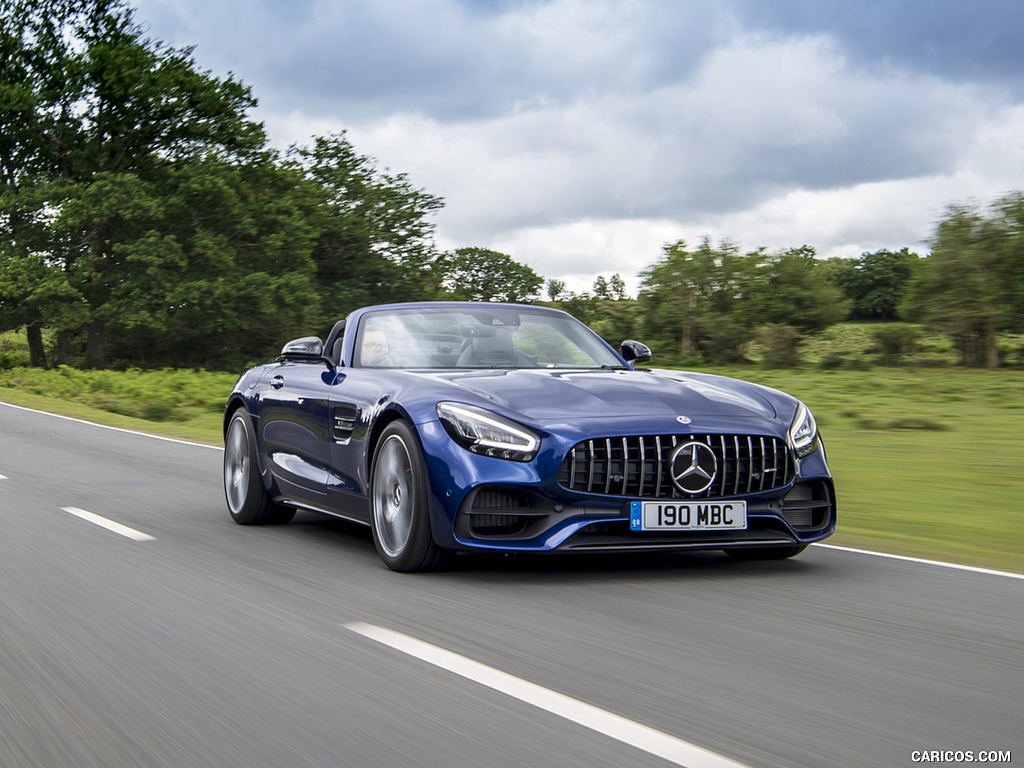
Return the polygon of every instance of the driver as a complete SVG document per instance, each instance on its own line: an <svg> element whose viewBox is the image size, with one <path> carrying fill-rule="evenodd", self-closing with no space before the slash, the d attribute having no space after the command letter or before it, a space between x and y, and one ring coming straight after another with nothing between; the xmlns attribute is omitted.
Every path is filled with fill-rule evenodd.
<svg viewBox="0 0 1024 768"><path fill-rule="evenodd" d="M362 342L361 361L363 365L373 367L387 365L390 348L387 335L382 328L378 327L368 328L364 333Z"/></svg>

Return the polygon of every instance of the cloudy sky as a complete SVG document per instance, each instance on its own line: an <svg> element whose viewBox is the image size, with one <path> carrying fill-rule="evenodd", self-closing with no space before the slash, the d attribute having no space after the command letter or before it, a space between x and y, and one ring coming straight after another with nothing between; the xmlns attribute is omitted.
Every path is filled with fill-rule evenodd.
<svg viewBox="0 0 1024 768"><path fill-rule="evenodd" d="M260 103L256 113L275 145L306 144L314 137L347 130L355 148L447 202L436 218L439 247L481 246L499 250L576 290L589 290L596 275L619 272L635 294L640 270L657 260L667 242L727 239L745 249L814 245L823 258L905 246L924 254L936 222L950 202L986 205L1007 192L1024 187L1024 2L1017 0L394 0L133 0L137 19L154 38L176 46L193 45L196 63L220 76L232 72L251 87Z"/></svg>

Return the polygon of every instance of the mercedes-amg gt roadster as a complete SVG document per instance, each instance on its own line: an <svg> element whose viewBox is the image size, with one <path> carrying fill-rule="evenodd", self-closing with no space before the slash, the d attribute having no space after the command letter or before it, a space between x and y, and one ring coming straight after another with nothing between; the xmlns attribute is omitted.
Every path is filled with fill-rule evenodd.
<svg viewBox="0 0 1024 768"><path fill-rule="evenodd" d="M833 534L837 520L834 484L814 418L803 403L780 391L716 375L645 368L652 352L638 341L624 341L619 352L566 312L537 306L463 302L426 302L363 307L335 325L325 341L312 336L288 342L277 360L245 371L228 399L224 419L224 486L229 513L240 525L284 524L299 510L328 514L369 525L377 551L388 567L401 572L438 569L457 553L621 552L719 549L740 559L784 559Z"/></svg>

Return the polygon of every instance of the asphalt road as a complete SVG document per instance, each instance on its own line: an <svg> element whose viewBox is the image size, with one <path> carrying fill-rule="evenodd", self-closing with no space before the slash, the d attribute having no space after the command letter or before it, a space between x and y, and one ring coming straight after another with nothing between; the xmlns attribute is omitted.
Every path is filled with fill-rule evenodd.
<svg viewBox="0 0 1024 768"><path fill-rule="evenodd" d="M231 523L222 499L219 450L129 434L0 405L0 766L54 768L148 766L459 768L663 766L838 767L915 765L916 750L1007 751L1024 763L1024 580L818 548L782 563L736 564L717 553L649 557L473 558L442 574L401 575L381 565L366 529L302 513L286 528L244 528ZM85 510L153 538L138 540L70 513L67 509ZM398 636L404 652L381 642Z"/></svg>

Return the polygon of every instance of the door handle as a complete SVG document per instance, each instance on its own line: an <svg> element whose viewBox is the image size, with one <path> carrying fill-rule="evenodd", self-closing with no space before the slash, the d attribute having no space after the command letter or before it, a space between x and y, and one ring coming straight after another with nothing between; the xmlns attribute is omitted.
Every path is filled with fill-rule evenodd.
<svg viewBox="0 0 1024 768"><path fill-rule="evenodd" d="M284 377L279 375L272 378L270 382L270 386L275 389L281 389L284 385Z"/></svg>

